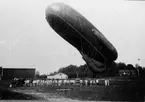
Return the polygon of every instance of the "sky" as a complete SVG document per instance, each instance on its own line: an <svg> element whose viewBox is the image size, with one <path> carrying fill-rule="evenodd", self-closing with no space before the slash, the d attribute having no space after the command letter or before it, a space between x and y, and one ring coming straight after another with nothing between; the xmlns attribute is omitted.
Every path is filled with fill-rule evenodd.
<svg viewBox="0 0 145 102"><path fill-rule="evenodd" d="M135 1L113 0L0 0L0 44L0 65L5 68L36 68L41 74L45 73L45 74L56 71L60 68L65 67L71 64L79 66L85 64L79 52L73 46L68 43L63 39L50 27L45 18L45 11L48 5L53 4L51 3L61 2L71 6L79 12L89 20L95 27L101 31L106 38L114 45L118 52L118 57L116 62L124 62L128 65L130 63L134 65L137 63L142 66L145 66L145 44L144 46L145 38L145 1Z"/></svg>

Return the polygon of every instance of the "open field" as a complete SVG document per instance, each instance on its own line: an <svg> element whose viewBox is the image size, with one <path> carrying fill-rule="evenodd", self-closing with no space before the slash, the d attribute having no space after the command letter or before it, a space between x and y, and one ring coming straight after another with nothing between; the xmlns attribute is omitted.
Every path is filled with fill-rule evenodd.
<svg viewBox="0 0 145 102"><path fill-rule="evenodd" d="M101 81L100 80L101 83L97 85L59 85L45 85L29 86L6 88L1 88L0 90L1 99L16 100L46 100L51 102L55 100L57 102L58 101L68 102L68 101L72 102L99 101L143 101L144 99L144 85L142 81L136 79L126 78L105 78L110 80L110 84L107 86L104 85L103 82L104 79L100 79ZM0 83L4 83L0 85L2 86L3 85L8 86L7 84L10 82L2 82Z"/></svg>
<svg viewBox="0 0 145 102"><path fill-rule="evenodd" d="M0 88L0 100L38 100L39 98L31 96L32 95L29 95L17 92L12 91L4 88Z"/></svg>
<svg viewBox="0 0 145 102"><path fill-rule="evenodd" d="M117 79L113 78L112 81L109 86L101 85L92 85L88 86L84 85L80 86L81 85L63 85L59 86L55 85L46 85L29 87L13 88L12 90L34 96L35 97L39 97L46 100L54 99L52 100L59 99L67 99L85 101L139 101L144 100L144 91L143 84L142 84L137 81L130 79L132 80L125 79L123 82L123 79L115 80Z"/></svg>
<svg viewBox="0 0 145 102"><path fill-rule="evenodd" d="M49 100L51 98L55 99L62 98L66 98L82 100L93 101L111 101L111 100L115 101L132 100L136 100L136 95L135 90L131 88L129 90L128 88L130 87L123 88L119 86L107 86L109 87L102 86L86 87L66 87L68 86L64 87L48 86L40 86L36 87L27 87L12 89L18 92L21 92L29 95L36 96L34 95L45 98L47 100Z"/></svg>

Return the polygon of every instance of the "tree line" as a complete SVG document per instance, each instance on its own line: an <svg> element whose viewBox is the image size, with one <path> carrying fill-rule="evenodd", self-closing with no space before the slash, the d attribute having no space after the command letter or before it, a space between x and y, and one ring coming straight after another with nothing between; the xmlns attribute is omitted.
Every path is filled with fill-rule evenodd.
<svg viewBox="0 0 145 102"><path fill-rule="evenodd" d="M116 63L117 62L113 62L110 66L108 66L106 71L101 73L96 73L92 72L88 66L86 64L78 66L74 65L70 65L65 67L59 68L59 70L51 73L48 75L54 75L58 73L63 73L69 76L67 77L69 78L95 78L106 77L110 77L119 76L119 70L123 69L134 70L135 70L136 73L139 73L139 76L143 78L145 77L145 67L143 67L137 64L134 66L131 64L126 64L122 62ZM36 75L37 78L47 78L47 75L43 74L44 75Z"/></svg>
<svg viewBox="0 0 145 102"><path fill-rule="evenodd" d="M145 77L145 67L143 67L137 64L134 66L131 64L126 64L122 62L117 63L115 62L114 62L110 65L112 66L109 66L105 72L99 73L93 73L90 69L86 64L78 66L74 65L70 65L66 67L61 68L57 71L49 74L52 75L53 75L57 73L62 73L67 74L69 78L94 78L99 77L97 78L102 77L108 77L119 76L119 70L122 69L135 70L136 73L140 73L138 74L142 77Z"/></svg>

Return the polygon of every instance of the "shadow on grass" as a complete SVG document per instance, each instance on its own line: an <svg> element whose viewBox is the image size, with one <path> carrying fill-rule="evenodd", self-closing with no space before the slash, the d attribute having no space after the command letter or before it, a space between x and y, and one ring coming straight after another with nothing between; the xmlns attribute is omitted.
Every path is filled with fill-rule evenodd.
<svg viewBox="0 0 145 102"><path fill-rule="evenodd" d="M9 90L6 88L0 88L0 100L38 100L38 98L28 95L22 93L14 92L10 90Z"/></svg>

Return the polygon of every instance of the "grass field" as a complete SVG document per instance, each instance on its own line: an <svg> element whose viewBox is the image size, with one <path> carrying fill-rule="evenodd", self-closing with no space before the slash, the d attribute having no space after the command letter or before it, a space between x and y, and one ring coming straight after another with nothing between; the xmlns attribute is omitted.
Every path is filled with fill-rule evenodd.
<svg viewBox="0 0 145 102"><path fill-rule="evenodd" d="M30 95L22 94L24 93L14 92L12 91L4 88L0 88L0 100L38 100L39 98L34 97Z"/></svg>
<svg viewBox="0 0 145 102"><path fill-rule="evenodd" d="M67 102L68 99L72 101L73 100L85 101L144 101L144 94L145 90L144 88L144 84L142 81L132 78L121 78L123 77L117 78L106 78L110 80L110 85L108 86L103 85L105 84L94 85L84 86L86 85L79 86L81 85L63 85L59 86L55 85L47 85L28 87L19 87L9 88L9 90L6 90L3 88L0 89L0 93L1 99L5 99L12 100L10 99L17 100L51 100L62 99L66 102ZM3 84L5 85L9 82L5 82ZM105 79L100 79L103 80Z"/></svg>
<svg viewBox="0 0 145 102"><path fill-rule="evenodd" d="M29 94L34 95L35 97L35 93L42 93L40 97L44 97L44 99L56 98L60 98L62 97L71 99L76 100L93 101L143 101L144 99L144 85L139 83L139 82L133 79L130 80L126 79L123 80L122 78L116 80L115 78L113 79L112 79L110 84L109 86L101 85L92 85L88 86L82 85L84 86L74 85L63 85L59 86L51 85L48 86L44 85L43 86L27 87L15 88L14 90L28 94L28 92L29 90ZM31 93L30 91L31 89ZM34 94L31 94L32 93Z"/></svg>

